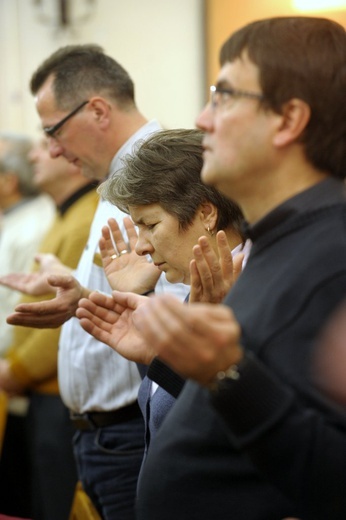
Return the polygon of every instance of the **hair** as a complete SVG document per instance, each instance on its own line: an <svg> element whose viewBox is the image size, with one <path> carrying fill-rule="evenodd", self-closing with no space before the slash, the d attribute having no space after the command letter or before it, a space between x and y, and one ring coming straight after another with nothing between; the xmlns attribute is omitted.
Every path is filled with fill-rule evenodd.
<svg viewBox="0 0 346 520"><path fill-rule="evenodd" d="M10 173L15 175L18 180L18 187L20 192L23 197L29 197L36 196L39 192L33 181L34 174L33 167L29 159L28 155L32 147L32 142L28 137L18 134L0 133L0 141L5 145L3 150L0 154L0 173Z"/></svg>
<svg viewBox="0 0 346 520"><path fill-rule="evenodd" d="M133 154L125 156L122 168L99 186L98 191L101 196L128 214L130 206L148 205L158 203L166 211L177 218L181 229L186 230L192 222L200 205L205 202L212 202L218 210L217 230L233 227L236 232L242 237L241 224L243 217L240 209L236 203L228 199L213 187L203 184L200 175L203 163L202 154L202 141L203 133L197 130L174 129L156 132L145 141L141 141L137 144Z"/></svg>
<svg viewBox="0 0 346 520"><path fill-rule="evenodd" d="M106 55L100 46L91 44L71 45L60 48L44 61L32 75L30 83L31 93L35 95L52 74L54 78L53 87L56 102L59 107L68 110L95 94L103 95L110 98L118 104L120 108L127 109L135 106L134 84L126 70L112 58Z"/></svg>
<svg viewBox="0 0 346 520"><path fill-rule="evenodd" d="M346 33L344 28L336 22L322 18L304 17L276 17L250 23L234 33L223 45L220 52L220 66L239 58L245 53L259 69L259 82L264 96L263 107L280 113L285 102L293 98L298 98L304 101L310 106L311 112L310 120L301 138L307 158L316 168L342 178L346 176L346 106L345 102L346 82Z"/></svg>

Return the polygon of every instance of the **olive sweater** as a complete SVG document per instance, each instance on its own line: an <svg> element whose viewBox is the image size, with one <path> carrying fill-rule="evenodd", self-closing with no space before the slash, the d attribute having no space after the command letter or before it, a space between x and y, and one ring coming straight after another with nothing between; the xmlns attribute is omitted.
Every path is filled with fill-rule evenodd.
<svg viewBox="0 0 346 520"><path fill-rule="evenodd" d="M44 393L58 394L57 369L57 356L60 328L52 329L40 329L16 326L14 330L13 342L6 356L10 363L10 367L14 375L26 389ZM92 220L98 202L98 198L95 189L92 185L87 185L69 198L58 210L54 222L42 242L39 251L41 253L51 253L58 257L62 263L74 269L77 264L87 241ZM31 302L43 300L43 296L35 297L28 295L23 295L21 302ZM52 295L46 295L47 300Z"/></svg>

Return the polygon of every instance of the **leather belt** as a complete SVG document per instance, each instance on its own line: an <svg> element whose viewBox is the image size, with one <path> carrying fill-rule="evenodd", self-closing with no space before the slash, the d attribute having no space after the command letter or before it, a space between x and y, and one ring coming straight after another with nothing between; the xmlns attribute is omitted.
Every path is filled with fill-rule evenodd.
<svg viewBox="0 0 346 520"><path fill-rule="evenodd" d="M105 412L87 412L80 414L70 411L70 418L75 428L81 430L95 430L95 429L112 425L119 424L129 421L142 415L139 407L137 401L133 403L117 410Z"/></svg>

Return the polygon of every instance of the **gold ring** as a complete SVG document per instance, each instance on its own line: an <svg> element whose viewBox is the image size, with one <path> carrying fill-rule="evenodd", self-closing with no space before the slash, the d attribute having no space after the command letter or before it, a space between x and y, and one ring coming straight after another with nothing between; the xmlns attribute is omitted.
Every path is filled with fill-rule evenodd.
<svg viewBox="0 0 346 520"><path fill-rule="evenodd" d="M116 259L119 255L118 254L114 254L109 257L113 260Z"/></svg>
<svg viewBox="0 0 346 520"><path fill-rule="evenodd" d="M122 255L126 254L129 252L126 250L122 250L119 255L119 256Z"/></svg>

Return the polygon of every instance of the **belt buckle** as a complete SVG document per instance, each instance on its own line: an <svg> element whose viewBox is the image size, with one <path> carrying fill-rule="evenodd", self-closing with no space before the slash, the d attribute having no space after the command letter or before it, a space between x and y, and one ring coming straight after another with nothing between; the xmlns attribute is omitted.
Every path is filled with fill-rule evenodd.
<svg viewBox="0 0 346 520"><path fill-rule="evenodd" d="M90 417L88 413L84 413L80 414L74 412L70 412L70 417L73 423L77 429L84 430L89 430L87 429L95 430L96 426Z"/></svg>

